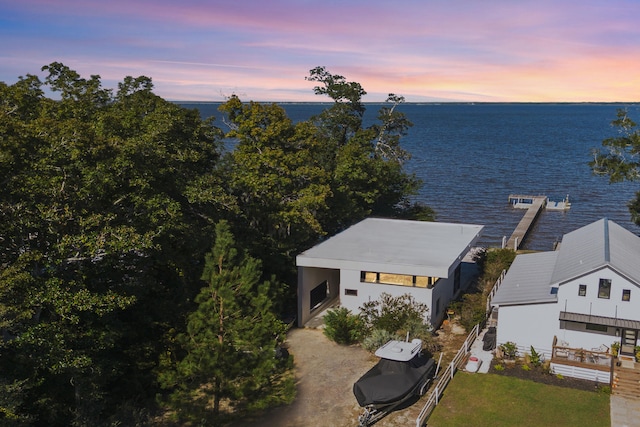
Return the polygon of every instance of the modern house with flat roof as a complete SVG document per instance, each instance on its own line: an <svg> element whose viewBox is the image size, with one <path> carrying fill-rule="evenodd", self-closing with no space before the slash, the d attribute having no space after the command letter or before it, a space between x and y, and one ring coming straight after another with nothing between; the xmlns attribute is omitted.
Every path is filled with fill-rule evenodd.
<svg viewBox="0 0 640 427"><path fill-rule="evenodd" d="M409 294L429 308L428 318L432 325L438 325L444 318L446 305L468 284L464 277L463 259L477 242L483 229L481 225L458 224L375 218L368 218L307 250L297 256L298 276L298 324L303 327L309 320L328 306L337 302L356 314L364 302L377 300L383 292L396 296Z"/></svg>

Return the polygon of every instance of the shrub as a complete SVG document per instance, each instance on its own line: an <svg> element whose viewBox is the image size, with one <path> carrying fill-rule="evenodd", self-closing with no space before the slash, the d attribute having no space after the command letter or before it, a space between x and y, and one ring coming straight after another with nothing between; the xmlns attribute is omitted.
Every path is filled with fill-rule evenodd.
<svg viewBox="0 0 640 427"><path fill-rule="evenodd" d="M505 369L503 365L499 364L498 364L494 366L494 369L499 372L504 370Z"/></svg>
<svg viewBox="0 0 640 427"><path fill-rule="evenodd" d="M517 346L515 343L509 341L505 343L500 345L500 350L502 351L503 355L506 359L515 359L518 353Z"/></svg>
<svg viewBox="0 0 640 427"><path fill-rule="evenodd" d="M530 371L531 369L530 365L526 364L524 364L523 366L522 364L522 369L525 371Z"/></svg>
<svg viewBox="0 0 640 427"><path fill-rule="evenodd" d="M530 363L535 367L539 367L542 363L542 358L541 354L536 351L532 345L530 349L531 350L530 361Z"/></svg>
<svg viewBox="0 0 640 427"><path fill-rule="evenodd" d="M486 299L481 293L471 293L470 294L466 294L462 297L462 301L458 307L459 319L460 324L464 327L467 332L471 331L475 325L481 322L485 319L486 311Z"/></svg>
<svg viewBox="0 0 640 427"><path fill-rule="evenodd" d="M340 306L340 308L328 310L324 317L325 328L324 333L328 338L339 344L351 344L360 341L363 334L363 323L361 317L357 315L351 314L350 310Z"/></svg>
<svg viewBox="0 0 640 427"><path fill-rule="evenodd" d="M371 352L375 352L377 349L391 340L398 339L398 336L387 331L383 329L374 329L362 342L362 347Z"/></svg>
<svg viewBox="0 0 640 427"><path fill-rule="evenodd" d="M365 325L369 330L382 329L392 333L400 333L408 331L411 333L411 327L415 330L418 328L422 331L430 331L431 327L426 321L429 309L426 305L415 300L412 295L406 294L395 297L387 293L381 293L379 300L369 301L363 304L360 308Z"/></svg>

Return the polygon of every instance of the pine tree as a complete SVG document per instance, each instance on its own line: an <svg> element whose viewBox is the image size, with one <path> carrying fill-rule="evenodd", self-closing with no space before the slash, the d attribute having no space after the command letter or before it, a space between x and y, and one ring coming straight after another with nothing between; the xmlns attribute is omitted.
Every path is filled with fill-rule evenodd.
<svg viewBox="0 0 640 427"><path fill-rule="evenodd" d="M247 408L274 400L272 395L278 395L280 383L275 380L285 367L276 360L276 349L285 332L285 325L275 317L271 309L271 283L267 281L260 283L262 262L236 250L234 238L227 222L221 221L216 227L216 239L212 251L206 255L202 278L207 284L196 298L197 309L188 316L186 332L179 335L177 340L185 356L175 362L163 361L168 369L160 375L161 384L170 391L168 402L179 414L181 418L195 420L218 420L226 414L221 412L221 402L228 403L230 407L242 407Z"/></svg>

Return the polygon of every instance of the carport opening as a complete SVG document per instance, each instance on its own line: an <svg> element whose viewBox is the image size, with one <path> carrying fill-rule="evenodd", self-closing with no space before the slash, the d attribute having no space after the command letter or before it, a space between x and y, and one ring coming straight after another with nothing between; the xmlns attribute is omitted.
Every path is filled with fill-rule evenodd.
<svg viewBox="0 0 640 427"><path fill-rule="evenodd" d="M328 297L328 282L329 281L325 280L313 289L311 290L310 295L310 310L312 311L320 306Z"/></svg>

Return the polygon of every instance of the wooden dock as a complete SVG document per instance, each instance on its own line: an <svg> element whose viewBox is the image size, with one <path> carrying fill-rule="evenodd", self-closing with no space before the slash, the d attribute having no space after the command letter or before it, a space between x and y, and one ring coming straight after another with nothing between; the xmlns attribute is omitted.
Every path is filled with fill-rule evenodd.
<svg viewBox="0 0 640 427"><path fill-rule="evenodd" d="M544 208L548 200L546 196L527 196L509 195L509 201L514 207L526 209L526 212L504 247L518 250L526 238L530 229L537 219L540 213Z"/></svg>

